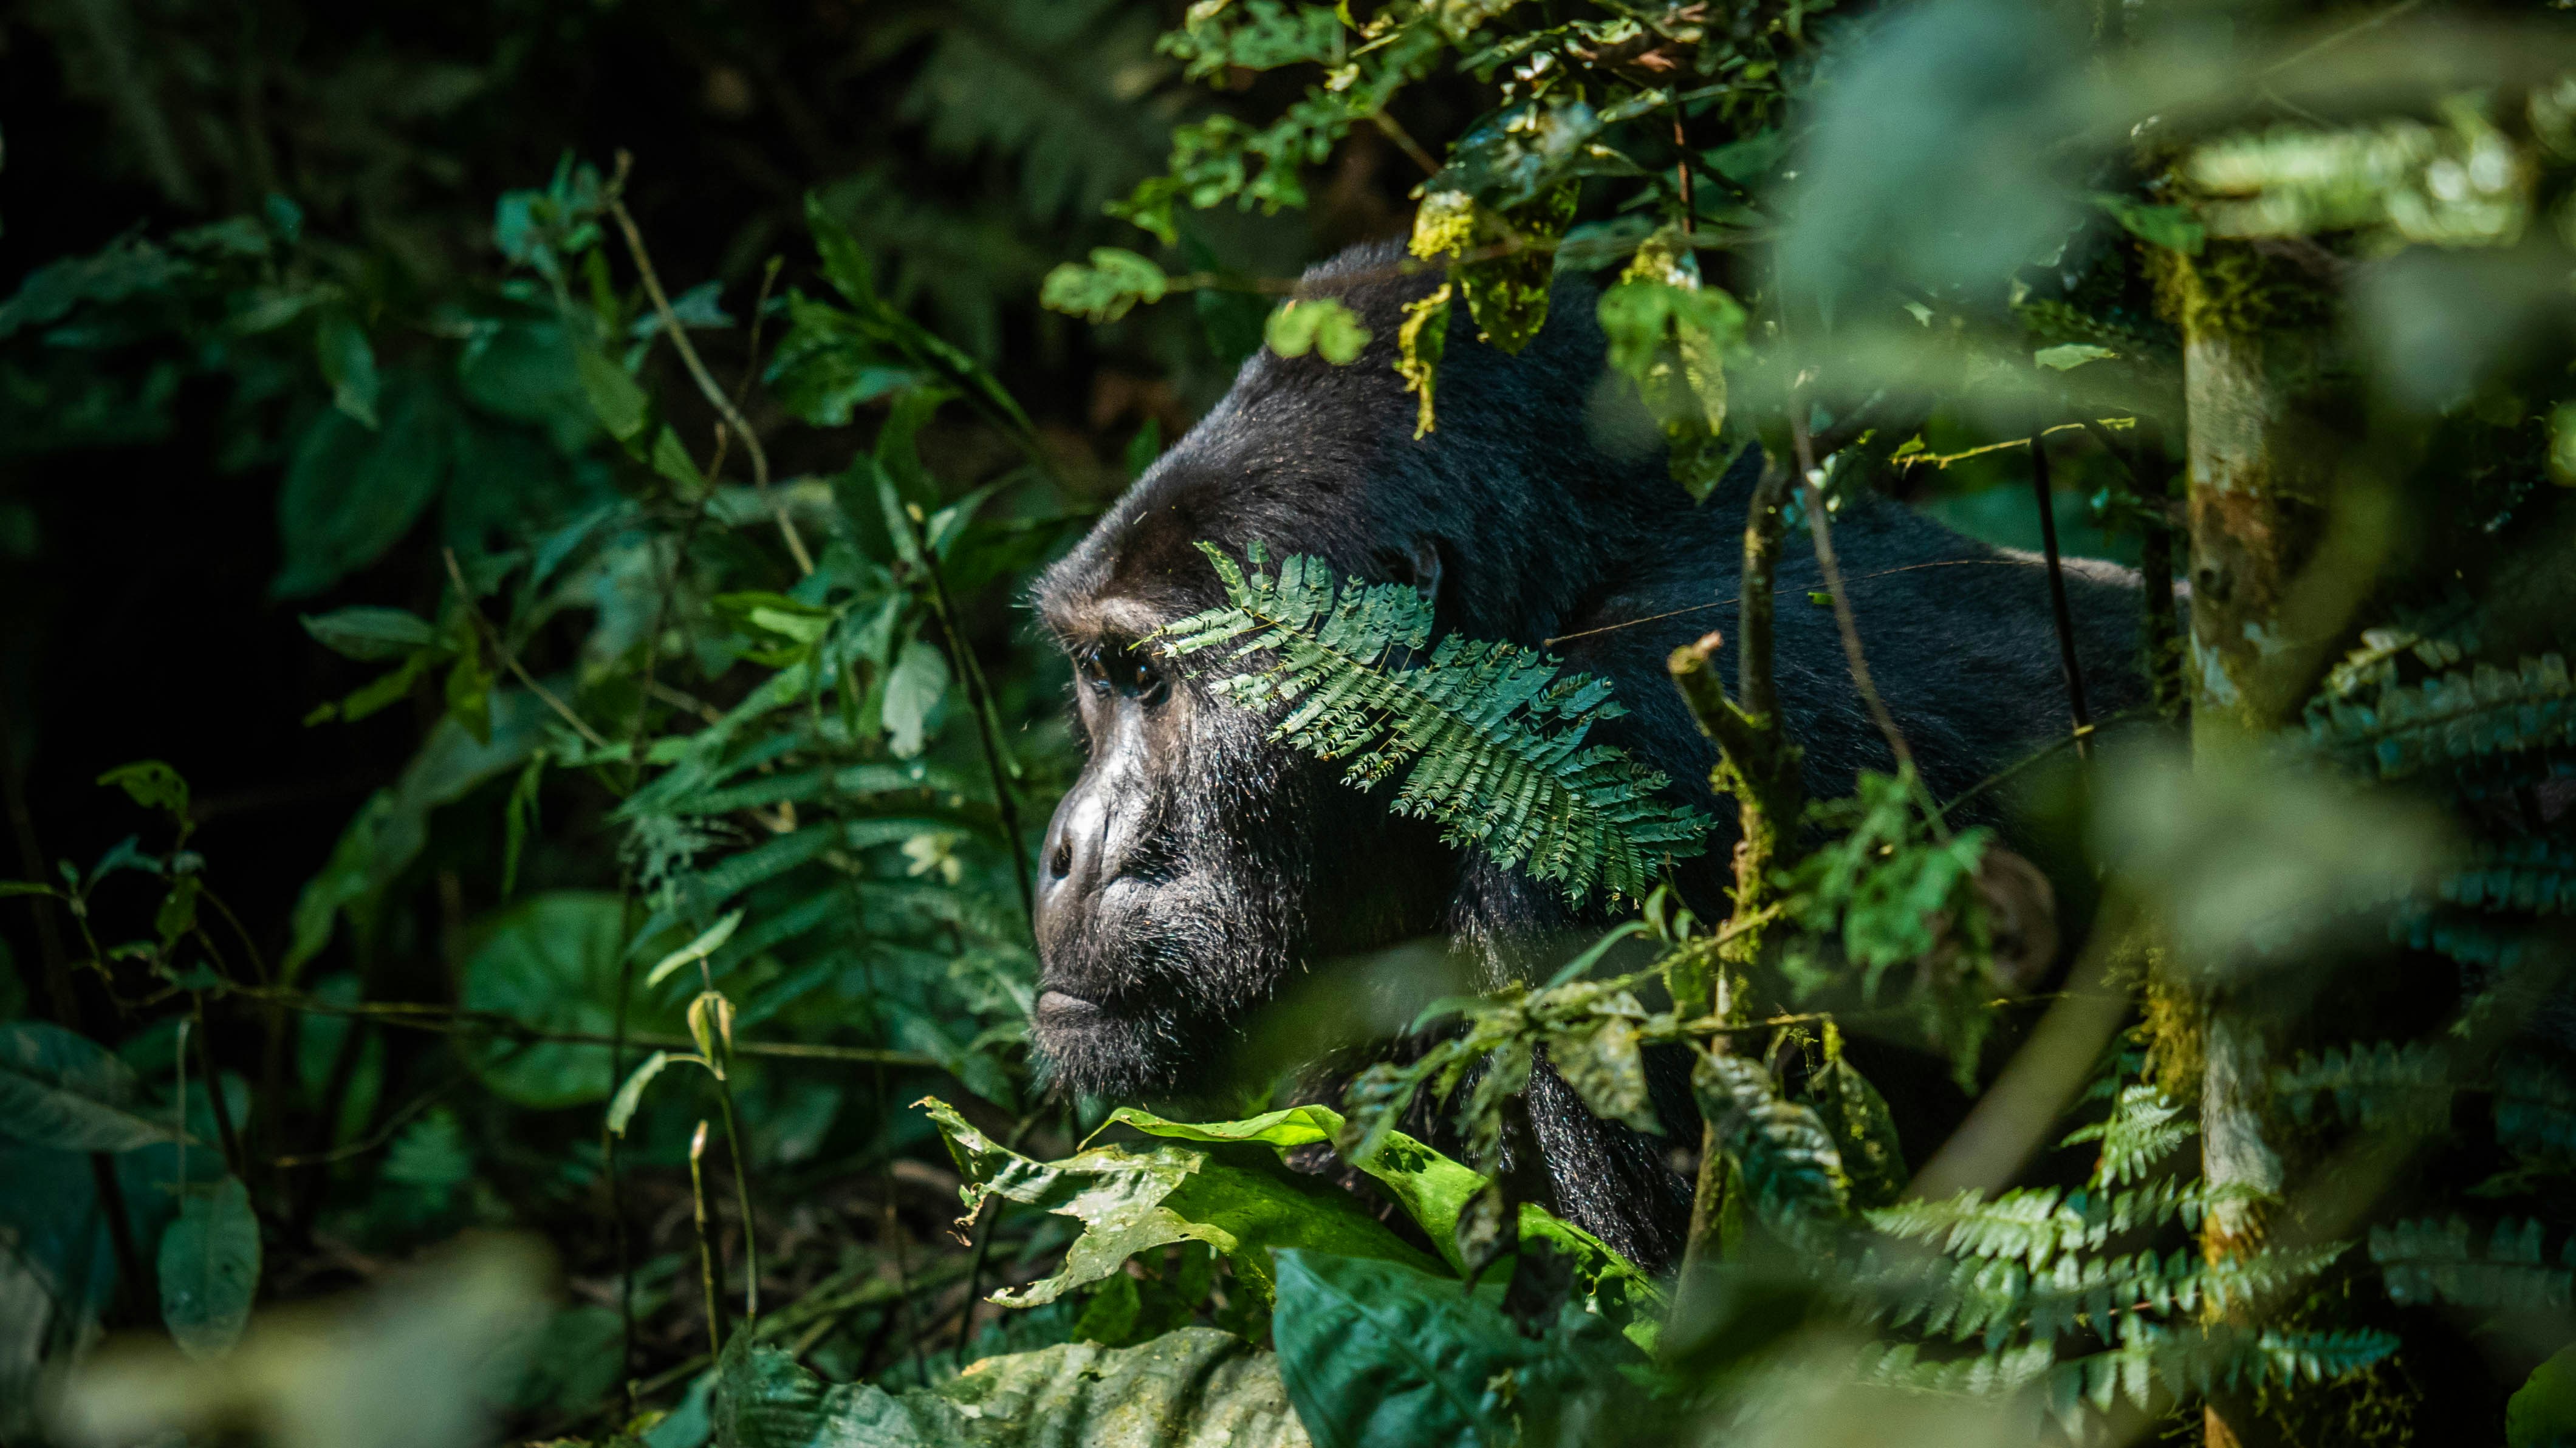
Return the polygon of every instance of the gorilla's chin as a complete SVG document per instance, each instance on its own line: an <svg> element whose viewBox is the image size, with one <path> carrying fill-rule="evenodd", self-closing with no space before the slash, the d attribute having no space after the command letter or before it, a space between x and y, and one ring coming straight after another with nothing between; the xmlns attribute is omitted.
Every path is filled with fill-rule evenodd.
<svg viewBox="0 0 2576 1448"><path fill-rule="evenodd" d="M1144 1005L1114 1006L1055 989L1043 989L1033 1011L1033 1042L1046 1077L1066 1091L1126 1101L1168 1096L1191 1089L1189 1065L1175 1047L1188 1037L1186 1025L1166 1012Z"/></svg>

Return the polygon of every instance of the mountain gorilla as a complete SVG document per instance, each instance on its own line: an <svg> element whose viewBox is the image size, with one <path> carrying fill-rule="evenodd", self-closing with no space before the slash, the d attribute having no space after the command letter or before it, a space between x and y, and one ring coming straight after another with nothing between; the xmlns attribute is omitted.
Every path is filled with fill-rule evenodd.
<svg viewBox="0 0 2576 1448"><path fill-rule="evenodd" d="M1447 937L1503 976L1515 944L1613 920L1611 901L1571 912L1555 888L1440 843L1437 828L1390 812L1391 790L1355 791L1327 764L1265 739L1268 720L1222 702L1142 645L1160 626L1225 601L1220 582L1194 543L1322 556L1344 575L1410 584L1435 604L1436 629L1536 646L1556 637L1567 668L1610 678L1629 714L1596 727L1721 823L1707 853L1680 866L1677 884L1703 918L1722 915L1733 817L1706 785L1713 756L1665 673L1670 650L1731 619L1752 470L1743 467L1702 506L1671 482L1654 426L1605 360L1589 288L1561 280L1543 332L1517 357L1477 343L1464 307L1453 307L1433 433L1415 438L1416 405L1390 366L1402 308L1433 281L1397 276L1398 248L1353 250L1307 273L1300 294L1341 299L1373 336L1355 364L1257 354L1214 410L1145 474L1035 589L1040 613L1072 657L1087 764L1048 829L1039 869L1037 1047L1064 1084L1106 1097L1183 1096L1208 1088L1250 1014L1315 963L1425 937ZM2028 565L1888 570L1940 561L2026 565L1881 499L1852 497L1835 518L1836 543L1876 678L1933 790L1952 795L2065 730L2067 709L2044 574ZM1677 1258L1689 1193L1659 1144L1591 1115L1543 1063L1529 1085L1530 1121L1558 1211L1653 1269ZM1818 797L1848 792L1857 769L1894 767L1852 686L1830 611L1792 604L1777 615L1777 685ZM2127 679L2135 586L2098 567L2068 578L2097 699L2116 707ZM1813 555L1792 535L1780 578L1788 596L1820 585Z"/></svg>

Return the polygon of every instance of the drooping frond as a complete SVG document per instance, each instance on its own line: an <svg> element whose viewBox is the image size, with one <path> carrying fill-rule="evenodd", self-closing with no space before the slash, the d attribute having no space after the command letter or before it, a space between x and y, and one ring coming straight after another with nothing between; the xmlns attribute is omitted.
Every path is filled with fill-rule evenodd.
<svg viewBox="0 0 2576 1448"><path fill-rule="evenodd" d="M2437 894L2444 903L2494 912L2521 912L2539 914L2576 913L2576 850L2533 837L2496 842L2479 848L2475 862L2441 881Z"/></svg>
<svg viewBox="0 0 2576 1448"><path fill-rule="evenodd" d="M2576 1158L2576 1082L2555 1066L2533 1056L2510 1055L2498 1066L2493 1121L2498 1143L2527 1161L2536 1159L2564 1164Z"/></svg>
<svg viewBox="0 0 2576 1448"><path fill-rule="evenodd" d="M2473 1245L2474 1231L2468 1222L2456 1216L2446 1219L2417 1219L2371 1229L2369 1253L2382 1270L2391 1299L2405 1305L2444 1303L2479 1310L2567 1309L2576 1273L2576 1238L2560 1249L2555 1264L2543 1259L2543 1224L2531 1219L2507 1219L2494 1225L2483 1253Z"/></svg>
<svg viewBox="0 0 2576 1448"><path fill-rule="evenodd" d="M2302 1052L2292 1065L2274 1073L2272 1086L2302 1124L2315 1119L2319 1102L2330 1098L2342 1119L2369 1130L2445 1120L2456 1088L2448 1053L2435 1044L2379 1042L2375 1044L2328 1048L2313 1056Z"/></svg>
<svg viewBox="0 0 2576 1448"><path fill-rule="evenodd" d="M1593 723L1622 713L1606 680L1562 674L1554 659L1516 645L1446 636L1423 662L1412 658L1430 640L1432 605L1410 586L1337 583L1322 560L1290 556L1272 574L1257 543L1247 551L1249 569L1202 543L1227 590L1228 604L1167 626L1150 642L1175 658L1220 649L1220 661L1248 669L1213 684L1221 698L1275 717L1270 736L1326 761L1347 761L1344 781L1362 790L1410 766L1393 806L1399 813L1437 820L1451 845L1478 848L1500 863L1556 884L1578 904L1597 886L1638 899L1652 886L1659 858L1699 854L1710 822L1704 813L1660 798L1668 780L1615 747L1583 743Z"/></svg>
<svg viewBox="0 0 2576 1448"><path fill-rule="evenodd" d="M2333 700L2309 719L2300 742L2308 753L2371 768L2383 779L2403 778L2431 767L2462 763L2493 755L2576 743L2576 687L2562 655L2526 658L2514 672L2483 663L2471 670L2452 672L2412 688L2390 687L2380 692L2374 704Z"/></svg>

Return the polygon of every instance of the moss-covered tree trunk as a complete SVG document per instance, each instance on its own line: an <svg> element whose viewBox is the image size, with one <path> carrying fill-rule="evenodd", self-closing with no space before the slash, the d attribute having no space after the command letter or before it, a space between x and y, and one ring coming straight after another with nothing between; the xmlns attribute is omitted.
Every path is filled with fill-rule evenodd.
<svg viewBox="0 0 2576 1448"><path fill-rule="evenodd" d="M2175 258L2172 297L2184 334L2191 612L2187 659L2193 753L2204 769L2248 747L2292 718L2314 683L2318 641L2295 636L2297 582L2322 543L2334 448L2306 411L2319 359L2302 279L2242 248L2219 245L2198 259ZM2273 1197L2283 1184L2283 1165L2267 1113L2267 1068L2275 1050L2266 1016L2244 999L2225 960L2177 961L2181 977L2157 982L2157 989L2185 1009L2154 1012L2160 1030L2197 1034L2197 1041L2162 1042L2166 1059L2198 1061L2204 1175L2209 1186ZM2265 1239L2264 1209L2254 1200L2223 1201L2203 1219L2203 1250L2211 1260L2251 1254ZM2221 1395L2206 1410L2206 1441L2214 1448L2261 1440L2246 1403Z"/></svg>

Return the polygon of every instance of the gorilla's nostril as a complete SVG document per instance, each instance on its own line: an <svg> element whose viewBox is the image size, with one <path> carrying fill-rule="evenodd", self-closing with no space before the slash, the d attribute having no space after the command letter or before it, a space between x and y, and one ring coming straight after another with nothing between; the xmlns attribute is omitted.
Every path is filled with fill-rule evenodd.
<svg viewBox="0 0 2576 1448"><path fill-rule="evenodd" d="M1051 875L1060 879L1069 874L1072 863L1072 852L1070 842L1059 839L1048 860L1048 868Z"/></svg>

